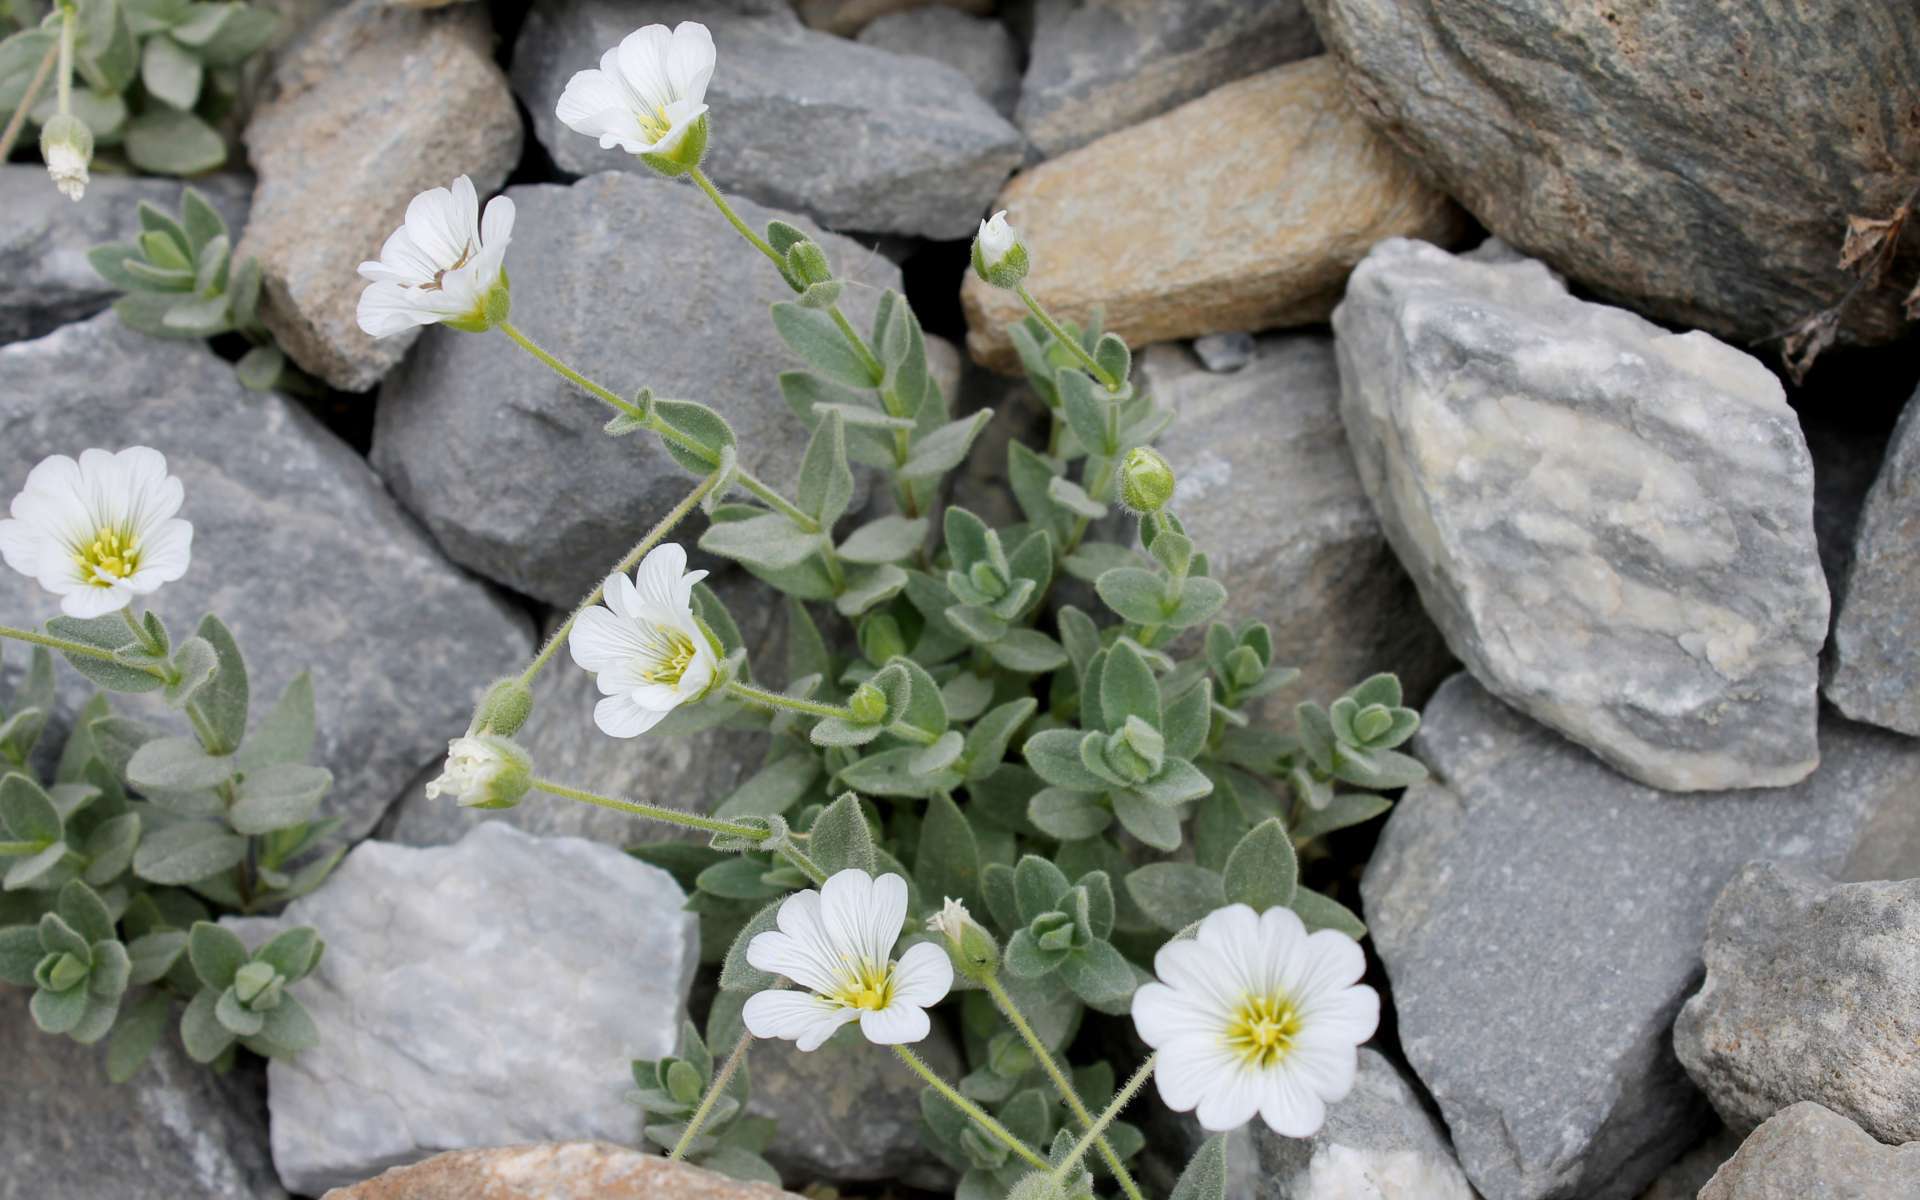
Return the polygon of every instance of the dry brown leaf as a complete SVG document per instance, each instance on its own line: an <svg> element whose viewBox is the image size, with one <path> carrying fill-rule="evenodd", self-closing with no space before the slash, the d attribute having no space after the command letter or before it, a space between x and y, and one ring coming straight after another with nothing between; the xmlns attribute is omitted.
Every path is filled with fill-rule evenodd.
<svg viewBox="0 0 1920 1200"><path fill-rule="evenodd" d="M1868 287L1875 286L1893 261L1904 225L1910 213L1904 204L1887 218L1873 218L1850 214L1839 260L1840 269L1851 271L1866 281Z"/></svg>
<svg viewBox="0 0 1920 1200"><path fill-rule="evenodd" d="M1836 307L1818 311L1801 320L1782 335L1782 359L1795 385L1802 383L1820 354L1835 342L1839 328L1840 308Z"/></svg>

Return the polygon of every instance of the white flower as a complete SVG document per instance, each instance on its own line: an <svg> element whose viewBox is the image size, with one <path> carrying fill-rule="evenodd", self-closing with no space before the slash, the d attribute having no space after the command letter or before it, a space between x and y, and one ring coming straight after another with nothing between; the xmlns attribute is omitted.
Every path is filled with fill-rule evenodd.
<svg viewBox="0 0 1920 1200"><path fill-rule="evenodd" d="M1007 222L1005 209L980 222L977 238L982 256L989 266L998 264L1019 242L1019 233Z"/></svg>
<svg viewBox="0 0 1920 1200"><path fill-rule="evenodd" d="M76 202L82 198L89 179L88 167L94 150L94 138L89 126L71 114L56 114L43 126L41 134L41 151L50 175L58 190Z"/></svg>
<svg viewBox="0 0 1920 1200"><path fill-rule="evenodd" d="M941 911L928 919L926 924L927 932L941 934L958 943L970 922L970 914L962 900L946 896Z"/></svg>
<svg viewBox="0 0 1920 1200"><path fill-rule="evenodd" d="M747 959L754 967L788 978L808 991L767 990L748 998L742 1013L746 1028L757 1037L793 1039L800 1051L813 1051L843 1025L857 1020L866 1039L877 1044L912 1043L927 1037L931 1027L925 1009L941 1000L952 987L953 970L946 951L926 941L911 946L896 963L889 957L905 921L909 893L904 879L892 873L873 878L863 871L849 868L834 875L817 891L797 892L784 901L777 915L778 930L759 933L748 945Z"/></svg>
<svg viewBox="0 0 1920 1200"><path fill-rule="evenodd" d="M599 68L582 70L570 78L555 108L559 120L577 132L598 138L602 149L620 148L630 153L680 160L685 165L696 165L705 143L705 93L715 68L716 54L708 29L698 22L684 21L670 31L665 25L655 24L636 30L602 55Z"/></svg>
<svg viewBox="0 0 1920 1200"><path fill-rule="evenodd" d="M1170 941L1156 954L1157 981L1143 986L1135 993L1131 1013L1142 1039L1159 1053L1155 1074L1160 1096L1173 1111L1194 1111L1201 1126L1214 1133L1238 1128L1258 1114L1275 1133L1298 1139L1313 1135L1324 1121L1326 1103L1343 1099L1354 1085L1358 1046L1374 1034L1379 1018L1379 994L1358 982L1365 970L1364 956L1354 939L1327 929L1308 935L1297 914L1277 907L1258 915L1241 903L1209 913L1192 939Z"/></svg>
<svg viewBox="0 0 1920 1200"><path fill-rule="evenodd" d="M371 283L361 295L357 313L359 326L372 337L385 337L419 326L445 322L471 330L489 327L488 306L493 292L506 286L502 268L515 217L514 201L502 195L489 200L482 220L473 183L463 174L450 188L435 188L417 195L409 204L404 222L383 244L378 261L361 262L357 272Z"/></svg>
<svg viewBox="0 0 1920 1200"><path fill-rule="evenodd" d="M981 222L972 249L972 262L977 275L992 286L1009 289L1019 286L1026 276L1030 265L1028 252L1017 231L1006 221L1006 213L1003 209Z"/></svg>
<svg viewBox="0 0 1920 1200"><path fill-rule="evenodd" d="M495 736L464 736L451 740L442 774L426 785L425 795L431 801L448 795L464 806L478 808L506 808L516 805L530 788L530 763L524 752L506 738Z"/></svg>
<svg viewBox="0 0 1920 1200"><path fill-rule="evenodd" d="M78 461L63 455L49 456L32 469L22 490L11 502L12 519L0 521L0 554L9 567L34 579L61 599L61 611L69 617L93 618L125 608L135 596L149 595L187 573L193 526L177 516L185 494L179 478L168 475L165 457L150 447L136 446L115 453L96 448L83 451Z"/></svg>
<svg viewBox="0 0 1920 1200"><path fill-rule="evenodd" d="M597 675L597 684L604 697L595 707L595 722L602 731L614 737L631 738L647 731L678 706L702 696L716 679L719 663L711 643L692 614L692 589L708 572L686 572L687 553L676 543L665 543L648 552L631 580L620 574L609 575L604 586L605 606L595 605L581 613L569 636L569 651L576 664Z"/></svg>

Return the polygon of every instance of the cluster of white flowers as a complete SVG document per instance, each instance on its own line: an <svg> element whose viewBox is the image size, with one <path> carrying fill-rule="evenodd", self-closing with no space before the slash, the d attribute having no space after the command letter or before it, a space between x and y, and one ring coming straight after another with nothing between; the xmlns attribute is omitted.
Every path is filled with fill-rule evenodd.
<svg viewBox="0 0 1920 1200"><path fill-rule="evenodd" d="M135 446L116 453L96 448L83 451L78 460L57 453L36 464L10 507L11 517L0 521L0 555L10 568L33 579L60 599L61 612L70 617L91 618L115 612L186 574L191 557L192 525L177 516L185 495L180 479L169 475L164 456L148 446Z"/></svg>

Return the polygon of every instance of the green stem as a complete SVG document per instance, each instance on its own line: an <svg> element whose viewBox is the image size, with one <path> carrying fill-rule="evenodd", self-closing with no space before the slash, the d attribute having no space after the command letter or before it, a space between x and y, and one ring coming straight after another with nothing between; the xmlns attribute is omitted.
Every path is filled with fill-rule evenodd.
<svg viewBox="0 0 1920 1200"><path fill-rule="evenodd" d="M1123 1086L1099 1117L1061 1163L1052 1171L1055 1184L1063 1184L1067 1175L1146 1083L1157 1060L1157 1054L1149 1056Z"/></svg>
<svg viewBox="0 0 1920 1200"><path fill-rule="evenodd" d="M1118 392L1122 386L1122 381L1117 379L1088 352L1077 338L1070 335L1039 303L1022 283L1015 288L1016 293L1053 337L1067 347L1070 351L1109 392Z"/></svg>
<svg viewBox="0 0 1920 1200"><path fill-rule="evenodd" d="M1083 1129L1093 1129L1095 1119L1065 1072L1046 1045L1021 1012L997 975L988 975L982 982L994 1002L1039 1062ZM1131 1200L1145 1200L1142 1191L1106 1138L1100 1137L1094 1143L1117 1183Z"/></svg>
<svg viewBox="0 0 1920 1200"><path fill-rule="evenodd" d="M10 155L24 128L29 111L33 107L58 61L60 46L57 41L49 46L21 98L0 136L0 163L4 163Z"/></svg>
<svg viewBox="0 0 1920 1200"><path fill-rule="evenodd" d="M969 1117L984 1130L1007 1146L1012 1152L1037 1169L1046 1170L1050 1167L1048 1160L1013 1134L994 1118L943 1080L915 1054L904 1045L894 1045L894 1050L903 1062L945 1099Z"/></svg>
<svg viewBox="0 0 1920 1200"><path fill-rule="evenodd" d="M163 680L170 678L168 673L156 666L131 664L122 661L115 652L91 645L7 626L0 626L0 637L9 638L71 654L98 659L145 672Z"/></svg>
<svg viewBox="0 0 1920 1200"><path fill-rule="evenodd" d="M0 843L0 857L16 857L37 854L45 848L45 843L24 841L6 841Z"/></svg>
<svg viewBox="0 0 1920 1200"><path fill-rule="evenodd" d="M536 778L531 781L532 788L558 796L605 808L712 833L734 836L756 841L764 840L769 834L766 829L706 817L663 806L639 802L625 801L570 787L542 778Z"/></svg>
<svg viewBox="0 0 1920 1200"><path fill-rule="evenodd" d="M819 717L832 717L854 722L853 712L848 707L790 696L757 687L734 680L728 683L727 691L745 701L772 709L784 709Z"/></svg>
<svg viewBox="0 0 1920 1200"><path fill-rule="evenodd" d="M59 63L56 78L57 112L62 115L71 115L72 74L76 31L78 20L77 6L69 0L61 0L62 21L59 42Z"/></svg>
<svg viewBox="0 0 1920 1200"><path fill-rule="evenodd" d="M745 1060L752 1038L751 1033L744 1033L713 1079L705 1096L690 1118L685 1130L668 1155L668 1161L676 1161L682 1158L694 1141L733 1076Z"/></svg>
<svg viewBox="0 0 1920 1200"><path fill-rule="evenodd" d="M622 414L644 420L647 415L641 409L603 386L587 378L530 339L509 321L503 320L496 325L499 329L534 357L563 378L591 394Z"/></svg>
<svg viewBox="0 0 1920 1200"><path fill-rule="evenodd" d="M1086 480L1085 489L1090 498L1104 502L1114 476L1114 460L1102 456ZM1062 547L1061 555L1063 559L1078 547L1091 523L1090 519L1084 516L1076 516L1071 534Z"/></svg>
<svg viewBox="0 0 1920 1200"><path fill-rule="evenodd" d="M876 388L885 380L885 368L871 350L864 339L854 328L836 304L826 311L873 380ZM887 406L891 416L903 415L893 410L897 401Z"/></svg>
<svg viewBox="0 0 1920 1200"><path fill-rule="evenodd" d="M731 205L700 169L694 166L687 173L689 178L702 190L740 235L785 272L785 260L775 249L741 219Z"/></svg>
<svg viewBox="0 0 1920 1200"><path fill-rule="evenodd" d="M780 847L780 853L784 857L810 879L816 886L824 884L827 879L826 871L790 841Z"/></svg>

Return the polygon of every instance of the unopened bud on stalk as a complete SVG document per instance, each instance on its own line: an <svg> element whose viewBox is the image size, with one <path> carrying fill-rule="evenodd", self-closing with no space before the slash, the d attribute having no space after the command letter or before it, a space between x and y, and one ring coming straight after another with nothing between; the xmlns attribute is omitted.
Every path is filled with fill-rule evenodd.
<svg viewBox="0 0 1920 1200"><path fill-rule="evenodd" d="M885 718L888 706L885 692L870 682L860 684L849 700L849 708L855 721L861 724L875 724Z"/></svg>
<svg viewBox="0 0 1920 1200"><path fill-rule="evenodd" d="M1007 223L1004 209L982 222L972 248L972 262L977 275L991 286L1012 290L1022 283L1029 270L1029 255L1016 230Z"/></svg>
<svg viewBox="0 0 1920 1200"><path fill-rule="evenodd" d="M964 904L958 899L947 897L939 913L928 919L928 932L940 934L946 939L952 961L958 970L975 981L983 982L997 973L1000 955L998 944L989 932L972 919Z"/></svg>
<svg viewBox="0 0 1920 1200"><path fill-rule="evenodd" d="M94 137L86 123L70 113L60 113L51 118L42 128L40 141L43 158L56 187L71 200L80 201L89 180L88 168L94 151Z"/></svg>
<svg viewBox="0 0 1920 1200"><path fill-rule="evenodd" d="M513 808L532 787L532 764L525 751L504 736L482 735L452 739L441 776L426 785L425 794L430 801L448 795L465 807L488 809Z"/></svg>
<svg viewBox="0 0 1920 1200"><path fill-rule="evenodd" d="M1147 446L1138 446L1128 452L1122 462L1120 473L1120 491L1122 503L1131 510L1143 516L1158 512L1173 497L1176 482L1173 468L1164 456Z"/></svg>

